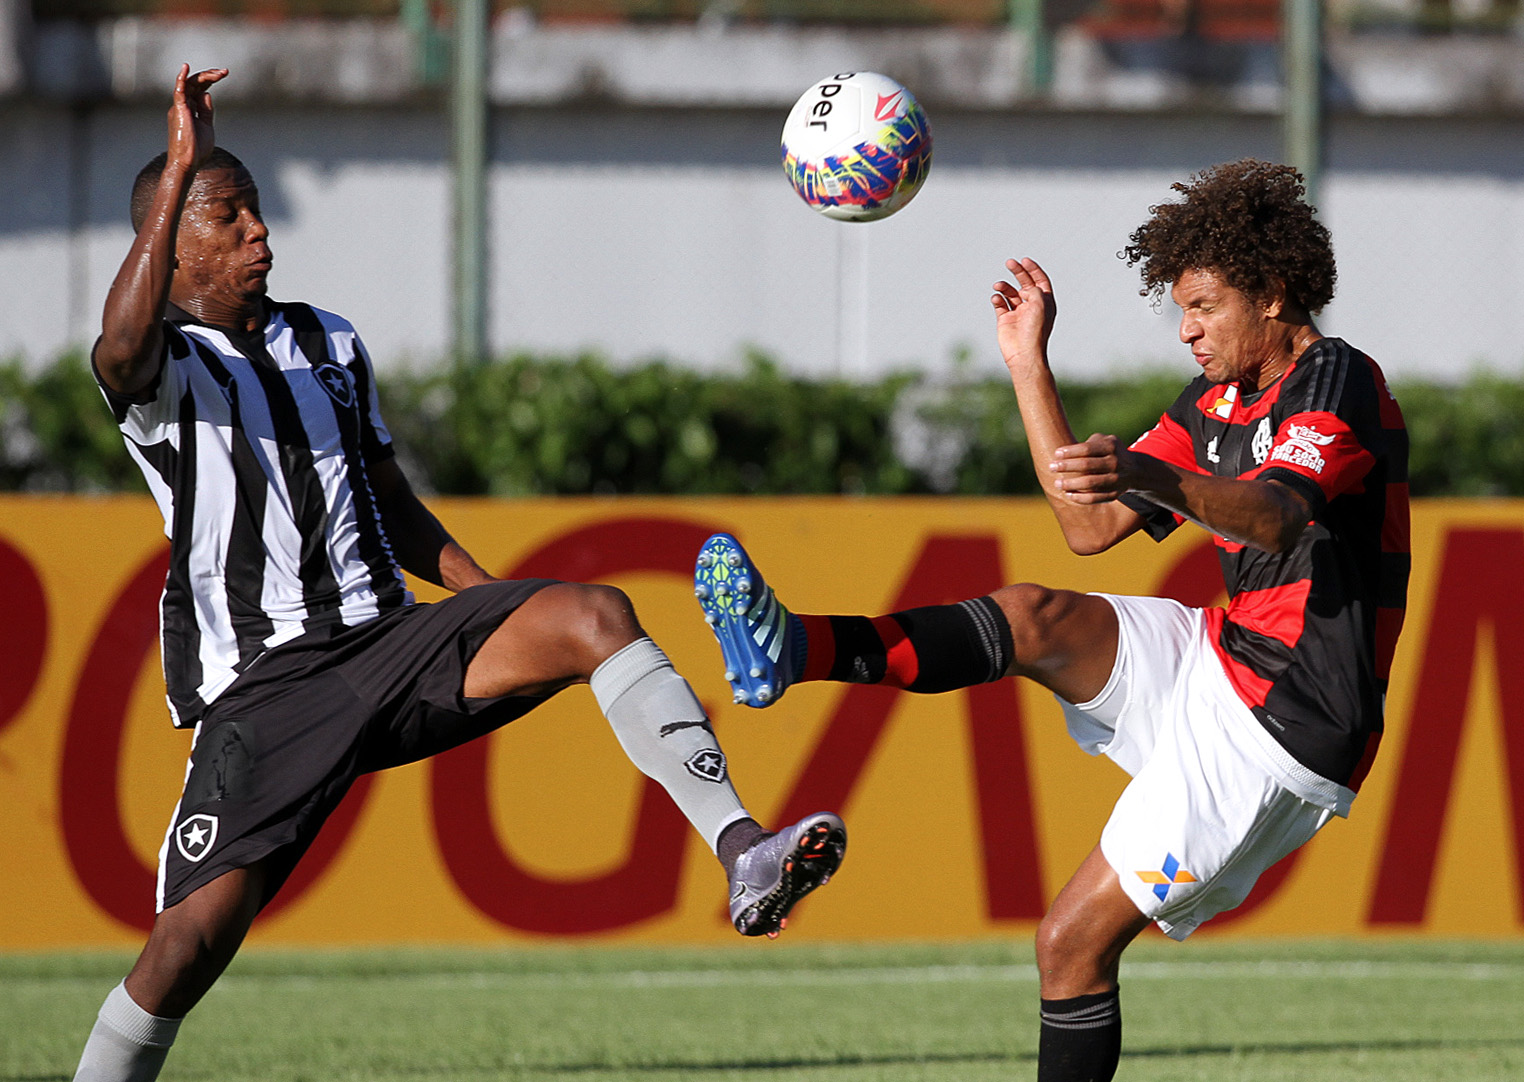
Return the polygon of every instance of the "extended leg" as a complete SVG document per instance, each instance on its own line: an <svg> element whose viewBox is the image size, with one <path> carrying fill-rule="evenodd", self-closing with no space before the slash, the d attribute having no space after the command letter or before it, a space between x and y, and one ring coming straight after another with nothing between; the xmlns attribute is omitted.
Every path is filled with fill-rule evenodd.
<svg viewBox="0 0 1524 1082"><path fill-rule="evenodd" d="M661 783L724 864L732 882L731 917L738 930L748 935L777 934L796 901L828 880L842 861L846 831L834 814L817 813L771 837L748 815L731 783L728 766L704 710L688 684L640 627L628 598L616 588L562 583L542 589L511 614L483 645L466 672L465 693L469 698L547 692L586 681L629 758L643 773Z"/></svg>
<svg viewBox="0 0 1524 1082"><path fill-rule="evenodd" d="M736 701L760 708L771 704L793 683L815 680L881 684L920 693L938 693L1017 675L1029 677L1072 702L1086 702L1103 688L1115 662L1117 622L1111 605L1099 597L1026 584L1005 587L987 596L948 605L922 607L881 616L795 614L783 605L738 541L726 533L710 538L698 555L694 593L719 642Z"/></svg>
<svg viewBox="0 0 1524 1082"><path fill-rule="evenodd" d="M157 916L147 944L126 979L108 995L85 1046L74 1082L150 1082L157 1077L182 1020L218 978L237 951L263 900L263 873L258 865L223 874Z"/></svg>

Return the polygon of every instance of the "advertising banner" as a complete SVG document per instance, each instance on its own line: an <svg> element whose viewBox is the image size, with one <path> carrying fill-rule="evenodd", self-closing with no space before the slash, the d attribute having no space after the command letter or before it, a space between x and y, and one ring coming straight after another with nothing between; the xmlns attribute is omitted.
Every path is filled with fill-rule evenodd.
<svg viewBox="0 0 1524 1082"><path fill-rule="evenodd" d="M875 614L978 596L1012 582L1220 603L1221 583L1209 537L1188 526L1160 546L1139 535L1100 557L1069 554L1044 503L1030 500L774 499L437 500L430 504L459 541L492 573L614 583L632 596L643 624L705 701L745 803L766 826L829 808L847 818L852 846L836 881L800 906L789 934L824 940L1025 936L1096 840L1126 775L1074 746L1050 694L1011 680L932 697L858 685L802 684L762 711L731 704L719 654L691 593L694 556L712 531L740 535L785 603L798 612ZM498 733L426 762L361 779L254 932L259 943L590 941L672 943L734 941L724 915L725 883L718 863L659 788L629 765L586 688L573 688ZM170 727L158 657L156 607L168 559L161 521L147 498L0 497L0 573L8 609L0 628L0 950L136 945L152 920L156 861L184 776L191 734ZM1380 754L1348 821L1339 820L1269 873L1245 906L1210 923L1203 935L1519 935L1524 919L1524 502L1425 501L1413 509L1413 575ZM420 600L441 594L414 583Z"/></svg>

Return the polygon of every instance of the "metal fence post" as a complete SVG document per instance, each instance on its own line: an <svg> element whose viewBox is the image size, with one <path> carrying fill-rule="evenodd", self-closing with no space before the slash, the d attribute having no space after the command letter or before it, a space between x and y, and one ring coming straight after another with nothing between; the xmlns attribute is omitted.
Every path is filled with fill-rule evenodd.
<svg viewBox="0 0 1524 1082"><path fill-rule="evenodd" d="M487 358L487 209L486 205L488 32L489 0L456 0L453 87L451 105L453 119L454 273L453 351L457 361L477 365Z"/></svg>
<svg viewBox="0 0 1524 1082"><path fill-rule="evenodd" d="M1282 0L1282 60L1284 75L1282 118L1283 155L1287 163L1297 167L1306 181L1308 201L1316 205L1321 191L1323 157L1322 20L1321 0Z"/></svg>
<svg viewBox="0 0 1524 1082"><path fill-rule="evenodd" d="M1008 15L1011 27L1025 36L1028 46L1028 61L1024 88L1029 95L1044 96L1051 90L1053 76L1053 44L1052 35L1047 25L1044 0L1008 0Z"/></svg>

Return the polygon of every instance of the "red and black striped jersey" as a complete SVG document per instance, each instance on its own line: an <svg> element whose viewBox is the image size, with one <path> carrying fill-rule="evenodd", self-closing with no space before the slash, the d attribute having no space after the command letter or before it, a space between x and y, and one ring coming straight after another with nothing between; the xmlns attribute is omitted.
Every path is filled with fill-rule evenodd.
<svg viewBox="0 0 1524 1082"><path fill-rule="evenodd" d="M1207 613L1216 651L1233 686L1270 734L1301 764L1330 780L1357 789L1368 769L1382 730L1382 707L1395 646L1403 619L1410 566L1407 437L1401 412L1376 362L1338 338L1323 338L1307 349L1275 384L1253 393L1198 377L1133 449L1187 470L1228 478L1282 482L1302 495L1313 509L1310 524L1290 551L1274 554L1215 537L1229 603ZM1161 540L1185 520L1133 493L1122 500L1143 516L1148 533Z"/></svg>

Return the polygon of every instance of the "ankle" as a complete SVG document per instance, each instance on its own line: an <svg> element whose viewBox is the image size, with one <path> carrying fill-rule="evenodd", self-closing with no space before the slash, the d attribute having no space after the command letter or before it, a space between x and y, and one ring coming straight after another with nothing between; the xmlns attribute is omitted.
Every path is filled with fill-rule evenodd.
<svg viewBox="0 0 1524 1082"><path fill-rule="evenodd" d="M771 835L752 818L743 818L727 826L721 833L716 842L716 854L728 876L732 873L736 862L744 852L759 841Z"/></svg>

